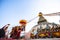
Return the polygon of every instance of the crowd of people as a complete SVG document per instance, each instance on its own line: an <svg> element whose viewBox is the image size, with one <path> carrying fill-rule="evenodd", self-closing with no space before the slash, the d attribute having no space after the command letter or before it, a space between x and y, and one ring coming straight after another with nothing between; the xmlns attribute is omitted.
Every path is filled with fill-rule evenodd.
<svg viewBox="0 0 60 40"><path fill-rule="evenodd" d="M18 23L22 24L20 26L16 26L12 28L11 32L8 34L10 34L10 38L15 39L19 39L20 37L21 32L24 31L25 31L26 21L24 20L22 20ZM8 38L6 34L7 30L10 25L11 24L7 24L1 28L0 29L0 40L1 40L1 38L5 39L4 38L8 39Z"/></svg>

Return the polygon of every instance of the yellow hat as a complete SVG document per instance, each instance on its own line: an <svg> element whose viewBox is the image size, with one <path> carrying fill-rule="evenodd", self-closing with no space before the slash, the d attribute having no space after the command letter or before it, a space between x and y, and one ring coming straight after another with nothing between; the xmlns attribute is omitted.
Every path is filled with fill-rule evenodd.
<svg viewBox="0 0 60 40"><path fill-rule="evenodd" d="M25 20L20 20L19 23L22 24L26 24L28 22Z"/></svg>

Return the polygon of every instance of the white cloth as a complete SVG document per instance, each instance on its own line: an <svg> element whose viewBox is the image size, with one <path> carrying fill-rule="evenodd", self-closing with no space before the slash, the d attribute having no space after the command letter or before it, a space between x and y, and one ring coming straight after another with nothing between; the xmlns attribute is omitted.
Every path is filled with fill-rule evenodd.
<svg viewBox="0 0 60 40"><path fill-rule="evenodd" d="M20 37L25 36L25 31L22 31L20 35Z"/></svg>

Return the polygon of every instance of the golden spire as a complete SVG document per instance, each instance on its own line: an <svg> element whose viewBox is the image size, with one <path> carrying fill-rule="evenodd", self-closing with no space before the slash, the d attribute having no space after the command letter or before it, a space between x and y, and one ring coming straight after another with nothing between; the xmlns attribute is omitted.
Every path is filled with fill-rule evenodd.
<svg viewBox="0 0 60 40"><path fill-rule="evenodd" d="M40 11L38 16L39 16L38 24L42 23L43 22L47 22L47 21L43 16L42 11L41 13Z"/></svg>
<svg viewBox="0 0 60 40"><path fill-rule="evenodd" d="M43 15L42 12L39 12L38 16L42 16Z"/></svg>

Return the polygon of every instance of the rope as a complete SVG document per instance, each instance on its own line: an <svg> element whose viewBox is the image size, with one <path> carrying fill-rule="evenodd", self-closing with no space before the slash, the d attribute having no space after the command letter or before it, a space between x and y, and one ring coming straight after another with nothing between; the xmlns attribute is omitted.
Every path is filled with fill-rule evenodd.
<svg viewBox="0 0 60 40"><path fill-rule="evenodd" d="M28 23L32 21L38 17L39 16L37 16L33 18L26 23Z"/></svg>

